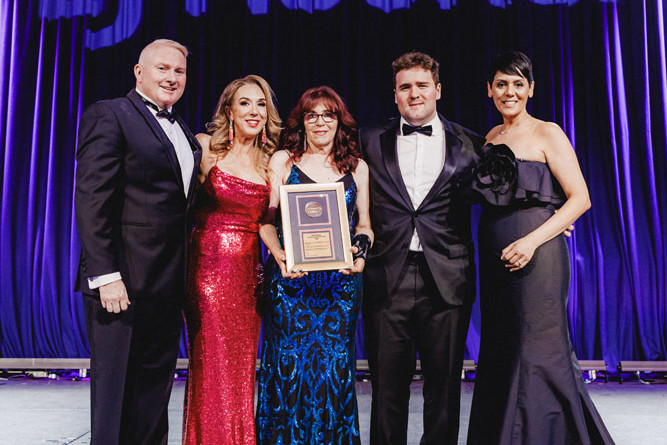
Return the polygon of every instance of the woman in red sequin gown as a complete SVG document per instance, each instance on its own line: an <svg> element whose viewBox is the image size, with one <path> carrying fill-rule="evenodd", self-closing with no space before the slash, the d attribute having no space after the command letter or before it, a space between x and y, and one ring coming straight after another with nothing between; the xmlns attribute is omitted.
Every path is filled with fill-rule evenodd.
<svg viewBox="0 0 667 445"><path fill-rule="evenodd" d="M281 123L273 99L273 93L264 79L253 75L231 82L224 90L211 121L207 126L208 134L196 135L203 149L199 188L197 192L189 267L189 290L185 313L188 332L190 361L184 411L183 444L256 444L253 410L256 359L260 320L257 304L260 258L258 227L263 218L270 218L268 208L270 188L267 184L268 160L274 149Z"/></svg>

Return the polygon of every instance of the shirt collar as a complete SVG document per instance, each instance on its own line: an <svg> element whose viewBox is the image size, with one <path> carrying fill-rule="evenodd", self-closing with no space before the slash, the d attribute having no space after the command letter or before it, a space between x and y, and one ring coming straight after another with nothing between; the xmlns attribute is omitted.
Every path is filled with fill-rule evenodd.
<svg viewBox="0 0 667 445"><path fill-rule="evenodd" d="M139 96L143 98L144 100L149 101L153 103L155 103L155 102L144 94L137 88L135 88L135 90ZM146 105L148 109L152 112L152 114L156 115L158 111L154 109L150 106ZM172 111L172 107L170 107L166 110L170 112ZM158 106L158 107L161 111L163 109Z"/></svg>

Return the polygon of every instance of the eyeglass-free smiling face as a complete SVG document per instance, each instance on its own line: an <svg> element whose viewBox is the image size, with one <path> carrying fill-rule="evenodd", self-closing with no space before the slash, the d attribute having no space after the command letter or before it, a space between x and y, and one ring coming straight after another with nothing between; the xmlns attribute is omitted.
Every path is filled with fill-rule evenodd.
<svg viewBox="0 0 667 445"><path fill-rule="evenodd" d="M136 79L136 87L146 96L161 108L168 109L182 97L186 83L186 70L187 64L185 56L175 48L163 45L159 45L147 51L135 66L134 71Z"/></svg>
<svg viewBox="0 0 667 445"><path fill-rule="evenodd" d="M505 117L515 117L526 112L526 106L528 99L533 96L534 86L534 82L529 82L524 76L496 72L492 84L487 83L488 97L492 98L498 111Z"/></svg>
<svg viewBox="0 0 667 445"><path fill-rule="evenodd" d="M314 109L308 112L304 113L304 124L307 142L309 146L314 149L327 151L332 148L338 125L337 115L333 111L325 109L327 108L320 102Z"/></svg>
<svg viewBox="0 0 667 445"><path fill-rule="evenodd" d="M256 84L248 84L239 88L234 97L229 112L229 117L234 123L234 127L238 137L251 139L259 135L266 124L267 120L267 100L262 90Z"/></svg>
<svg viewBox="0 0 667 445"><path fill-rule="evenodd" d="M399 71L396 75L395 93L395 102L401 115L410 125L417 126L421 126L429 122L437 115L436 104L441 96L441 87L440 83L435 85L431 72L422 68L416 67Z"/></svg>

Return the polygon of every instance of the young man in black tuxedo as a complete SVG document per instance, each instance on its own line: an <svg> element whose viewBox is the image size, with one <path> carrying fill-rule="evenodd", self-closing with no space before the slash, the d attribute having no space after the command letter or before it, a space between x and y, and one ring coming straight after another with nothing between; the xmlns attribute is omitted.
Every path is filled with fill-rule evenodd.
<svg viewBox="0 0 667 445"><path fill-rule="evenodd" d="M151 43L144 48L135 67L136 87L125 97L97 102L88 108L81 118L77 154L75 204L77 225L82 244L82 251L76 290L83 292L87 329L91 352L91 419L93 444L166 444L168 431L167 408L172 385L182 324L181 310L186 291L187 239L190 227L188 216L201 155L199 144L181 118L175 115L171 107L182 97L186 82L187 49L177 42L161 39Z"/></svg>
<svg viewBox="0 0 667 445"><path fill-rule="evenodd" d="M426 54L415 52L402 55L392 63L395 100L401 117L381 127L362 129L360 136L363 155L370 168L371 217L375 240L368 257L364 274L364 320L366 331L366 344L372 383L371 444L406 444L410 385L415 371L416 351L419 355L424 381L424 433L421 444L456 444L458 439L460 404L460 381L471 308L475 295L475 276L474 253L470 228L470 206L457 185L470 174L476 148L483 144L483 138L438 114L435 106L441 95L438 62Z"/></svg>

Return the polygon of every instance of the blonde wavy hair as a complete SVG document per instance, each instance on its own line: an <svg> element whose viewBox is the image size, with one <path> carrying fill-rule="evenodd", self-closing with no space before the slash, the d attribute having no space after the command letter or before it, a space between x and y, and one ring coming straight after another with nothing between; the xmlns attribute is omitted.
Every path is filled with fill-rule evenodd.
<svg viewBox="0 0 667 445"><path fill-rule="evenodd" d="M268 167L269 159L276 149L282 123L276 107L276 96L266 80L257 75L248 75L242 78L236 79L227 85L220 97L210 122L206 124L206 130L211 135L210 148L211 152L224 158L230 149L229 134L230 122L227 112L231 107L234 98L238 90L244 85L253 84L258 86L266 96L267 114L266 132L267 140L266 144L260 144L261 133L254 140L255 154L255 167L261 176L268 181Z"/></svg>

